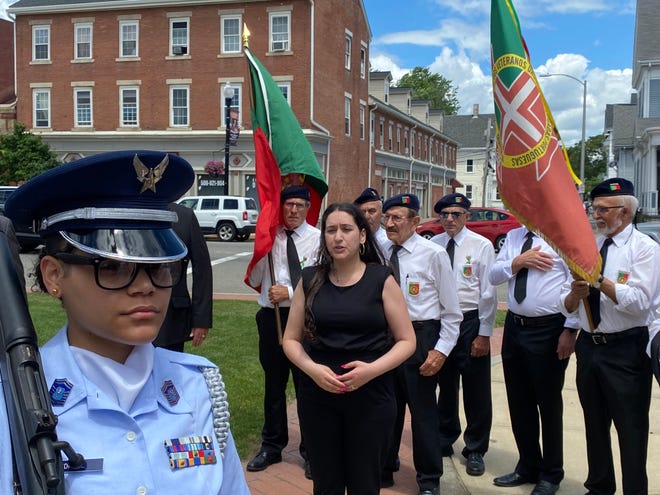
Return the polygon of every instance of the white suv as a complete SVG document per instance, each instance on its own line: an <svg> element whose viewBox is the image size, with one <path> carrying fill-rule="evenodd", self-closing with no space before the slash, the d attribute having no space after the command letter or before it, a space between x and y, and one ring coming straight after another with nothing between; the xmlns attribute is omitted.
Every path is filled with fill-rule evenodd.
<svg viewBox="0 0 660 495"><path fill-rule="evenodd" d="M215 233L221 241L245 241L255 232L258 213L257 205L253 198L233 196L187 196L176 202L193 210L201 228L204 233Z"/></svg>

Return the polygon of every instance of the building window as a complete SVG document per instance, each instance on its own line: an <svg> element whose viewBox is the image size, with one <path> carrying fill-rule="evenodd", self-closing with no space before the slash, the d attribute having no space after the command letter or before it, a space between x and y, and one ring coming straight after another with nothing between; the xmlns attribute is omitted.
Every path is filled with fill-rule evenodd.
<svg viewBox="0 0 660 495"><path fill-rule="evenodd" d="M33 60L37 61L46 60L50 60L50 26L41 25L37 25L32 28L33 40Z"/></svg>
<svg viewBox="0 0 660 495"><path fill-rule="evenodd" d="M139 127L139 112L138 99L139 95L137 87L124 87L120 89L120 96L121 108L120 123L121 127Z"/></svg>
<svg viewBox="0 0 660 495"><path fill-rule="evenodd" d="M222 40L221 45L222 45L221 52L224 53L241 53L241 15L232 15L230 16L222 16L221 21Z"/></svg>
<svg viewBox="0 0 660 495"><path fill-rule="evenodd" d="M382 119L379 122L379 143L380 149L383 149L384 143L384 123Z"/></svg>
<svg viewBox="0 0 660 495"><path fill-rule="evenodd" d="M351 111L350 113L351 102L351 98L349 95L345 95L345 106L344 104L345 109L344 113L345 127L345 134L346 136L350 136L351 130L350 125Z"/></svg>
<svg viewBox="0 0 660 495"><path fill-rule="evenodd" d="M93 125L92 116L92 93L91 89L84 88L86 89L74 89L75 120L75 127L90 127Z"/></svg>
<svg viewBox="0 0 660 495"><path fill-rule="evenodd" d="M364 44L361 46L360 55L360 75L362 79L364 79L366 75L366 47Z"/></svg>
<svg viewBox="0 0 660 495"><path fill-rule="evenodd" d="M660 117L660 79L651 79L649 86L649 109L648 116L644 116L650 118Z"/></svg>
<svg viewBox="0 0 660 495"><path fill-rule="evenodd" d="M388 128L388 147L389 151L392 151L393 149L393 125L390 121Z"/></svg>
<svg viewBox="0 0 660 495"><path fill-rule="evenodd" d="M230 106L230 110L236 110L238 113L240 123L241 107L241 91L242 87L240 83L236 83L232 82L231 87L233 90L234 94L232 98ZM222 122L221 127L226 127L225 103L225 99L223 93L224 87L223 83L220 87L220 94L222 113Z"/></svg>
<svg viewBox="0 0 660 495"><path fill-rule="evenodd" d="M120 57L138 57L138 41L139 25L138 21L120 21Z"/></svg>
<svg viewBox="0 0 660 495"><path fill-rule="evenodd" d="M189 20L187 19L170 19L170 51L171 49L170 55L175 56L189 54L189 26L188 28Z"/></svg>
<svg viewBox="0 0 660 495"><path fill-rule="evenodd" d="M466 173L473 173L474 171L473 159L467 159L466 166Z"/></svg>
<svg viewBox="0 0 660 495"><path fill-rule="evenodd" d="M75 52L74 59L92 59L92 24L75 24Z"/></svg>
<svg viewBox="0 0 660 495"><path fill-rule="evenodd" d="M291 83L289 82L278 82L277 85L288 104L291 105L290 95Z"/></svg>
<svg viewBox="0 0 660 495"><path fill-rule="evenodd" d="M51 128L50 119L50 89L45 89L42 88L33 90L33 120L35 128Z"/></svg>
<svg viewBox="0 0 660 495"><path fill-rule="evenodd" d="M285 51L290 51L290 12L281 13L283 12L278 12L276 13L270 13L270 51L274 52Z"/></svg>
<svg viewBox="0 0 660 495"><path fill-rule="evenodd" d="M468 184L468 185L465 186L465 195L468 199L472 200L473 198L473 186Z"/></svg>
<svg viewBox="0 0 660 495"><path fill-rule="evenodd" d="M360 104L359 124L360 128L360 140L364 141L365 137L365 106L364 104Z"/></svg>
<svg viewBox="0 0 660 495"><path fill-rule="evenodd" d="M352 40L352 36L347 32L345 36L345 69L350 71L351 67L351 56Z"/></svg>
<svg viewBox="0 0 660 495"><path fill-rule="evenodd" d="M389 81L386 79L385 78L384 85L384 102L387 103L389 102Z"/></svg>
<svg viewBox="0 0 660 495"><path fill-rule="evenodd" d="M397 127L396 135L397 153L401 153L401 128L399 127Z"/></svg>
<svg viewBox="0 0 660 495"><path fill-rule="evenodd" d="M170 124L172 127L181 126L189 126L189 88L186 86L172 86L170 89Z"/></svg>

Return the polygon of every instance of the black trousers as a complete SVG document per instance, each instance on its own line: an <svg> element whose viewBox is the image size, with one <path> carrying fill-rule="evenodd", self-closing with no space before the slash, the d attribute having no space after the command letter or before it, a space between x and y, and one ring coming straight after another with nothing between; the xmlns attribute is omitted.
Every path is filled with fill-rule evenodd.
<svg viewBox="0 0 660 495"><path fill-rule="evenodd" d="M490 353L484 356L475 358L470 356L472 342L478 335L480 323L477 310L464 314L457 343L438 374L438 382L440 389L438 400L438 410L440 441L441 448L449 447L460 437L461 429L459 414L459 383L462 379L463 393L463 404L467 423L464 434L465 447L462 453L465 457L473 451L484 455L488 449L492 420L491 375Z"/></svg>
<svg viewBox="0 0 660 495"><path fill-rule="evenodd" d="M512 429L519 453L519 461L514 471L530 480L545 480L558 485L564 476L563 463L563 410L562 391L568 359L560 360L557 355L558 338L562 332L565 319L561 314L536 318L517 318L509 311L506 316L502 348L502 361ZM542 450L539 441L541 436L543 445Z"/></svg>
<svg viewBox="0 0 660 495"><path fill-rule="evenodd" d="M394 400L394 371L375 378L355 391L342 394L329 393L319 388L307 375L302 375L299 385L298 406L300 425L304 435L314 484L313 495L344 495L345 491L349 495L378 495L380 491L380 478L381 470L390 441L396 416L396 404Z"/></svg>
<svg viewBox="0 0 660 495"><path fill-rule="evenodd" d="M288 360L278 340L274 308L261 308L256 315L256 320L259 336L259 359L264 372L265 383L264 388L264 424L262 430L262 451L280 453L288 443L288 429L286 391L290 372L293 378L294 387L297 391L299 377L301 372ZM279 308L283 331L286 326L289 312L288 308ZM306 459L304 443L301 436L300 454Z"/></svg>
<svg viewBox="0 0 660 495"><path fill-rule="evenodd" d="M439 487L439 480L443 473L442 457L440 448L438 422L436 391L437 385L437 375L425 376L420 375L419 368L426 359L429 351L434 348L440 329L440 320L413 321L416 338L416 352L396 369L396 386L397 416L394 434L385 466L385 470L392 470L398 453L403 429L406 403L410 409L411 419L413 458L417 482L421 491Z"/></svg>
<svg viewBox="0 0 660 495"><path fill-rule="evenodd" d="M652 381L651 364L645 350L648 340L648 328L637 327L611 336L606 334L607 343L596 344L588 332L581 332L576 345L577 367L577 388L584 415L587 447L588 474L585 486L593 495L614 495L616 486L610 435L612 421L616 427L619 443L624 495L646 495L648 491L648 482L646 470L649 428L649 413Z"/></svg>

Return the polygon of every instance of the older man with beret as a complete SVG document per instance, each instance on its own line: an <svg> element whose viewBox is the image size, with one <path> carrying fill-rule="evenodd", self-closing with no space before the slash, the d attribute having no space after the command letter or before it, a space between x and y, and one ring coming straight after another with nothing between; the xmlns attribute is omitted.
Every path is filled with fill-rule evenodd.
<svg viewBox="0 0 660 495"><path fill-rule="evenodd" d="M250 284L254 287L261 287L258 303L261 309L255 314L259 336L259 357L264 373L265 382L264 401L264 420L261 449L245 468L249 471L260 471L275 463L281 462L281 453L288 443L288 431L286 389L290 372L296 387L299 370L293 366L284 353L278 338L275 310L279 312L282 332L286 326L293 292L300 279L302 268L315 264L320 242L320 230L305 222L310 205L310 191L306 186L296 185L284 189L280 195L283 224L278 226L272 250L274 280L272 280L266 256L255 265L250 275ZM305 476L312 478L302 438L299 451L305 462Z"/></svg>
<svg viewBox="0 0 660 495"><path fill-rule="evenodd" d="M649 326L656 316L660 302L660 246L632 226L638 206L632 182L622 178L610 178L591 190L592 213L599 236L597 240L603 264L601 275L595 285L591 286L584 280L577 279L566 284L562 293L562 303L568 315L578 312L583 326L576 344L577 368L577 388L584 415L587 448L588 476L584 484L591 495L614 495L616 485L610 433L612 422L616 429L619 443L624 495L643 495L649 493L646 468L649 428L649 412L652 380L651 363L646 353L649 342Z"/></svg>
<svg viewBox="0 0 660 495"><path fill-rule="evenodd" d="M457 342L462 314L459 304L455 281L448 255L444 248L418 235L415 230L419 222L419 199L413 194L400 194L387 199L383 205L384 223L388 239L383 248L385 256L389 258L394 276L401 286L416 336L416 352L397 369L398 387L397 395L398 407L397 425L386 466L394 466L401 438L406 402L410 410L412 431L413 458L420 495L437 495L439 491L439 480L443 472L436 398L437 374ZM386 483L391 480L391 473L384 472L383 476Z"/></svg>
<svg viewBox="0 0 660 495"><path fill-rule="evenodd" d="M465 225L469 217L470 201L464 194L452 193L442 197L433 208L439 214L444 232L430 239L445 248L449 255L456 283L459 302L463 315L458 341L438 375L439 386L438 409L442 453L448 456L453 454L452 444L457 440L461 432L459 413L459 384L462 380L463 402L466 419L464 434L465 447L461 453L466 459L466 473L477 477L485 472L483 457L488 449L492 418L490 344L497 306L497 296L495 288L488 280L488 275L495 256L493 245L488 239L469 230Z"/></svg>
<svg viewBox="0 0 660 495"><path fill-rule="evenodd" d="M383 246L387 240L387 236L384 228L382 224L382 201L378 191L368 186L354 201L354 204L357 205L364 215L368 222L371 230L375 237L379 247Z"/></svg>

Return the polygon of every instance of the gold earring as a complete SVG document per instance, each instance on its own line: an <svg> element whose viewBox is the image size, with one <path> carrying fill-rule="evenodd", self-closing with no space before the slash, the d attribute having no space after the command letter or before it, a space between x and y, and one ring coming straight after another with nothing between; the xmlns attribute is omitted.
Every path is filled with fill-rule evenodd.
<svg viewBox="0 0 660 495"><path fill-rule="evenodd" d="M52 292L53 295L57 295L59 291L57 288L53 288L51 292Z"/></svg>
<svg viewBox="0 0 660 495"><path fill-rule="evenodd" d="M363 256L364 255L366 251L366 247L365 243L361 243L360 246L359 250L359 254Z"/></svg>

